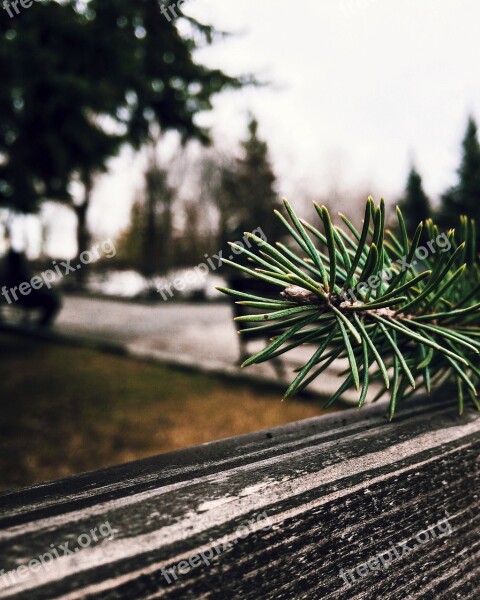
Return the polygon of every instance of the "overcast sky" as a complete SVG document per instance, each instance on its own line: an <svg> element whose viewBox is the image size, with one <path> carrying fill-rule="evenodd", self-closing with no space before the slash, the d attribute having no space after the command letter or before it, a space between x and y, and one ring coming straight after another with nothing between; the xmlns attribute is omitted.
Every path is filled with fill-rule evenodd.
<svg viewBox="0 0 480 600"><path fill-rule="evenodd" d="M414 159L424 176L427 189L434 196L451 182L457 164L459 142L466 124L467 113L480 114L480 73L478 62L480 55L480 3L476 0L302 0L295 2L283 0L196 0L191 3L190 12L227 30L243 31L247 33L204 53L210 65L215 62L230 71L256 70L284 88L272 90L257 90L218 98L215 113L207 117L220 136L228 135L231 142L243 132L244 122L238 118L245 106L250 106L259 117L263 134L268 140L284 179L301 176L321 187L333 170L349 186L370 182L375 192L389 194L397 192L403 185L409 164Z"/></svg>
<svg viewBox="0 0 480 600"><path fill-rule="evenodd" d="M280 193L295 201L295 189L318 197L333 188L352 196L369 192L377 197L396 198L403 188L410 163L414 161L423 177L426 190L433 198L454 182L459 159L459 148L469 112L480 119L480 70L478 64L480 53L480 2L475 0L267 0L190 0L183 9L201 21L238 34L198 54L198 58L212 66L219 66L230 73L252 72L273 82L273 87L222 94L216 99L214 112L200 116L201 123L212 127L218 146L234 150L244 135L248 109L259 118L261 135L268 141L280 183ZM99 182L91 215L92 228L99 234L111 234L126 224L129 207L135 190L140 185L139 164L129 151L113 163L111 174Z"/></svg>

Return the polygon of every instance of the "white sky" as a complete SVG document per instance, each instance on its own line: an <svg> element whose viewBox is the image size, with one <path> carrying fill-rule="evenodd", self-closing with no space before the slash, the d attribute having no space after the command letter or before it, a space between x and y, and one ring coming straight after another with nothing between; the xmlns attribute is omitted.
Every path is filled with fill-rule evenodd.
<svg viewBox="0 0 480 600"><path fill-rule="evenodd" d="M201 116L199 123L212 126L215 138L221 148L234 151L245 134L247 111L251 109L260 121L260 134L268 141L280 183L280 193L295 201L295 194L318 196L334 188L356 199L365 192L395 200L403 188L412 159L422 174L427 193L435 198L454 181L459 159L459 149L469 112L480 119L480 1L472 0L192 0L183 6L189 14L223 29L241 34L200 52L198 58L212 66L218 66L230 73L252 72L273 82L275 87L222 94L216 99L214 112ZM112 235L127 222L131 200L141 182L140 161L127 151L113 162L111 172L98 183L90 218L92 229L99 235Z"/></svg>
<svg viewBox="0 0 480 600"><path fill-rule="evenodd" d="M190 12L229 30L249 32L205 53L211 65L215 61L228 70L253 70L265 74L282 88L275 90L257 90L218 98L215 113L207 118L223 138L227 135L232 143L243 134L244 120L238 118L245 106L250 106L259 117L262 133L268 140L286 186L294 178L303 178L321 188L327 184L332 172L348 187L369 183L373 192L389 196L403 188L408 168L413 158L423 174L428 192L435 196L451 183L458 160L459 143L465 127L467 112L480 116L480 72L478 68L480 53L480 3L475 0L278 0L198 0L191 3Z"/></svg>

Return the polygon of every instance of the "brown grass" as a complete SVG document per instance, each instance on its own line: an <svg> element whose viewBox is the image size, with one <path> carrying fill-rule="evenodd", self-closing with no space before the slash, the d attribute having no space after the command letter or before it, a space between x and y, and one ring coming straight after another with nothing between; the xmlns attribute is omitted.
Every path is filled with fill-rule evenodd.
<svg viewBox="0 0 480 600"><path fill-rule="evenodd" d="M4 490L149 456L230 436L266 428L317 415L322 412L320 402L293 400L283 403L278 391L256 390L252 385L228 383L204 375L190 374L125 358L85 349L72 348L0 334L0 377L2 408L0 424L0 489Z"/></svg>

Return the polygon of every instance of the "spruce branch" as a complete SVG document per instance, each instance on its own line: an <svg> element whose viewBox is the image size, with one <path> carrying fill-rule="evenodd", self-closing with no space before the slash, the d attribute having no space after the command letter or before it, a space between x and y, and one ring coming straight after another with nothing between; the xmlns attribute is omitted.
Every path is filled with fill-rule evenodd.
<svg viewBox="0 0 480 600"><path fill-rule="evenodd" d="M256 331L271 337L270 344L246 360L242 366L263 362L304 344L316 346L311 358L299 370L284 396L289 396L305 388L338 358L347 358L349 366L341 385L326 405L331 404L351 387L358 391L360 408L364 403L371 383L377 381L381 388L378 397L389 391L391 419L399 401L420 389L430 390L452 383L456 384L460 413L467 398L479 408L477 389L480 379L480 273L476 244L476 228L473 220L462 216L458 231L441 232L431 219L419 224L413 238L409 239L401 210L397 208L398 232L385 229L385 206L383 200L377 205L371 197L367 200L361 232L341 213L342 226L334 225L326 207L314 203L323 231L298 217L285 199L286 216L275 212L298 249L278 242L274 245L250 233L244 233L255 245L256 251L233 245L237 251L244 254L251 266L223 260L228 264L255 278L280 288L276 297L254 295L225 288L218 289L236 298L238 303L261 310L260 314L240 316L237 320L255 324L244 331ZM429 239L421 246L420 239Z"/></svg>

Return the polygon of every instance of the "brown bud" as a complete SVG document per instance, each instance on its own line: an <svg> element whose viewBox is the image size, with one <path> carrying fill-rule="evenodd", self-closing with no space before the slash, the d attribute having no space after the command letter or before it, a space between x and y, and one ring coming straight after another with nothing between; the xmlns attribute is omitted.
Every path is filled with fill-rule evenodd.
<svg viewBox="0 0 480 600"><path fill-rule="evenodd" d="M299 286L295 285L291 285L285 288L285 289L280 295L286 299L295 302L299 304L318 304L320 301L317 295L310 291Z"/></svg>

